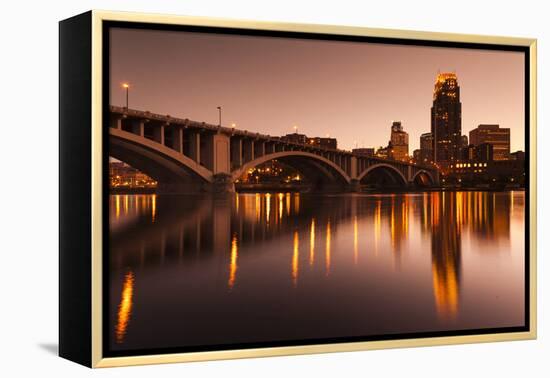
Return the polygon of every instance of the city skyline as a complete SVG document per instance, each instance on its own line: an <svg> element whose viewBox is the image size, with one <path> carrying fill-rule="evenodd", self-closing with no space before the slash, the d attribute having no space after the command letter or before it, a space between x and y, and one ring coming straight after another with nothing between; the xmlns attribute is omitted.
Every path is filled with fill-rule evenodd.
<svg viewBox="0 0 550 378"><path fill-rule="evenodd" d="M462 94L462 132L466 135L480 124L497 124L511 130L511 151L524 150L523 55L513 52L425 47L258 37L215 35L197 33L114 29L111 34L111 104L125 105L124 81L130 83L129 107L218 124L218 106L222 106L222 122L226 127L235 122L237 128L273 135L284 135L296 131L312 136L329 136L337 138L339 148L350 150L356 147L384 147L390 138L392 121L401 121L404 129L409 135L409 153L419 148L419 135L430 131L430 109L432 102L433 86L439 71L456 71Z"/></svg>

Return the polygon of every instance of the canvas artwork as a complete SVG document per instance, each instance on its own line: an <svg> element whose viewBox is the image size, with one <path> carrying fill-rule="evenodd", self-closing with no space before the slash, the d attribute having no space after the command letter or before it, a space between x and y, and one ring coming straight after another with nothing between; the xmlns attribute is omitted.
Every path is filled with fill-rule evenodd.
<svg viewBox="0 0 550 378"><path fill-rule="evenodd" d="M225 33L196 30L168 30L116 25L108 29L108 125L108 155L105 176L108 187L108 245L106 249L104 354L112 356L283 346L520 331L528 326L526 271L526 158L528 130L526 123L526 54L512 48L431 46L406 42L361 41L237 32Z"/></svg>

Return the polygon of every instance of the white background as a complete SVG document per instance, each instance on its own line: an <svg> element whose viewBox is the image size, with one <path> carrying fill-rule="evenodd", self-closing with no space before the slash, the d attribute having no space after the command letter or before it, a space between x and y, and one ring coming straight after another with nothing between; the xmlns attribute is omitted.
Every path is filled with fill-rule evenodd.
<svg viewBox="0 0 550 378"><path fill-rule="evenodd" d="M1 239L0 280L0 375L6 377L51 375L76 377L85 376L210 376L236 377L257 376L407 376L440 377L493 376L550 376L550 348L547 306L549 279L547 252L549 223L548 178L547 174L549 134L548 129L549 102L550 28L544 1L421 1L329 1L270 0L122 1L20 1L3 1L0 40L0 158L1 163L0 230ZM319 23L463 33L535 37L539 39L538 80L539 207L538 292L539 337L537 341L528 341L301 356L109 369L92 371L56 357L57 339L58 153L58 21L93 8L307 23Z"/></svg>

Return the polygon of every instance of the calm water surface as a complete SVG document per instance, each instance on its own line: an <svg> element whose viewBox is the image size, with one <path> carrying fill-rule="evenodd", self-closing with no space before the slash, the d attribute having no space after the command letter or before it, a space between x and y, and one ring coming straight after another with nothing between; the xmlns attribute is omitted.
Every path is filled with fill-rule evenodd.
<svg viewBox="0 0 550 378"><path fill-rule="evenodd" d="M110 319L109 330L111 350L124 350L296 340L419 332L524 326L524 192L433 192L427 193L380 195L345 194L339 195L317 195L288 193L236 194L221 198L202 196L110 195Z"/></svg>

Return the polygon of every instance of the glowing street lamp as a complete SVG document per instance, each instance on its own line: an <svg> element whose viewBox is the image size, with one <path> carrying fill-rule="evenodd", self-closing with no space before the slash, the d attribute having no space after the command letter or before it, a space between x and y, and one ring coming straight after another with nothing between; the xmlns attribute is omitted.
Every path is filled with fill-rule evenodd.
<svg viewBox="0 0 550 378"><path fill-rule="evenodd" d="M298 127L299 126L295 125L292 127L294 128L294 132L297 133L298 129Z"/></svg>
<svg viewBox="0 0 550 378"><path fill-rule="evenodd" d="M125 89L126 93L126 109L128 109L128 105L129 89L130 85L127 83L123 83L122 86Z"/></svg>

